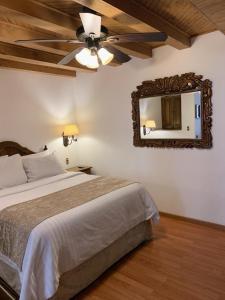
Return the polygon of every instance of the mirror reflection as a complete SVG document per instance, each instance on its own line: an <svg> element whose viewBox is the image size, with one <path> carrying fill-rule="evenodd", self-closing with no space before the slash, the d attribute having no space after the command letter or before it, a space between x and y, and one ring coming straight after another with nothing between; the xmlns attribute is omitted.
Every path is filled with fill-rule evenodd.
<svg viewBox="0 0 225 300"><path fill-rule="evenodd" d="M140 104L140 129L141 139L201 139L201 91L196 91L194 92L190 92L179 94L158 96L140 99L139 106Z"/></svg>

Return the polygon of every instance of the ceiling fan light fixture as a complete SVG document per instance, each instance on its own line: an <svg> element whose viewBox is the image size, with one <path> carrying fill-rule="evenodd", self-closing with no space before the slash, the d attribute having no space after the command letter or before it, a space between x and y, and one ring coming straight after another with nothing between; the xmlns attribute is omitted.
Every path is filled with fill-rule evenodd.
<svg viewBox="0 0 225 300"><path fill-rule="evenodd" d="M106 65L110 63L114 57L114 54L110 53L109 51L104 48L100 48L98 51L98 55L103 65Z"/></svg>
<svg viewBox="0 0 225 300"><path fill-rule="evenodd" d="M110 36L107 28L102 23L102 17L92 10L84 6L82 11L80 14L82 24L76 29L76 38L72 39L42 39L20 40L14 41L19 44L28 43L50 43L48 42L57 43L62 43L77 44L80 46L69 53L58 62L59 65L67 65L75 58L80 64L94 69L99 67L99 65L108 65L114 58L121 64L131 61L131 57L113 45L113 44L141 42L163 42L167 39L167 35L163 32L128 33Z"/></svg>
<svg viewBox="0 0 225 300"><path fill-rule="evenodd" d="M91 56L91 50L87 48L83 48L85 49L82 49L79 53L75 55L76 60L81 64L86 66L88 61L89 56Z"/></svg>

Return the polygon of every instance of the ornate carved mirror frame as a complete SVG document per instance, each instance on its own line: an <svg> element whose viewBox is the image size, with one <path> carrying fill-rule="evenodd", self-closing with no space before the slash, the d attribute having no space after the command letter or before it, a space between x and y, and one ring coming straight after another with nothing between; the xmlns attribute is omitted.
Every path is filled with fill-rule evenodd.
<svg viewBox="0 0 225 300"><path fill-rule="evenodd" d="M212 122L212 104L211 100L212 94L212 83L209 79L202 80L203 76L192 73L185 73L185 74L162 78L151 81L144 81L141 86L137 86L137 91L132 92L132 108L133 130L134 133L133 138L133 145L137 147L158 147L181 148L201 148L208 149L212 147L212 136L211 132ZM142 139L140 131L140 109L139 105L140 99L149 97L173 94L180 94L184 92L190 92L201 91L201 116L202 134L201 139Z"/></svg>

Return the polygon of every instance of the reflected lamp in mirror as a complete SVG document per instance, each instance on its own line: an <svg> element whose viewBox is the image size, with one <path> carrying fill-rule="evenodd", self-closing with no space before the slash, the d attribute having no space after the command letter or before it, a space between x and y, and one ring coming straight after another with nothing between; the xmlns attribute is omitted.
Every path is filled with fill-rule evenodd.
<svg viewBox="0 0 225 300"><path fill-rule="evenodd" d="M64 130L62 135L63 139L63 144L66 148L69 144L70 146L72 143L77 141L76 135L77 136L79 134L79 130L76 124L69 124L64 127Z"/></svg>
<svg viewBox="0 0 225 300"><path fill-rule="evenodd" d="M153 130L156 128L156 124L154 120L147 120L143 126L143 133L144 135L148 134Z"/></svg>

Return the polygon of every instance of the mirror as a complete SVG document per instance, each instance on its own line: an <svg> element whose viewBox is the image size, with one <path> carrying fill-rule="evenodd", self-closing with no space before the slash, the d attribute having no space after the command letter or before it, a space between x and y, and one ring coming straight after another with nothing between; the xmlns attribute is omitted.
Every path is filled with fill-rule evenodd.
<svg viewBox="0 0 225 300"><path fill-rule="evenodd" d="M212 138L211 131L212 119L211 88L212 84L210 80L201 80L202 76L192 73L188 73L180 76L167 77L162 79L157 79L154 81L146 81L136 88L139 90L132 93L132 103L133 109L132 114L133 118L134 142L135 146L159 147L192 148L212 148Z"/></svg>
<svg viewBox="0 0 225 300"><path fill-rule="evenodd" d="M170 95L144 98L140 99L139 103L140 119L140 131L141 139L201 139L201 92L199 91L194 92Z"/></svg>

